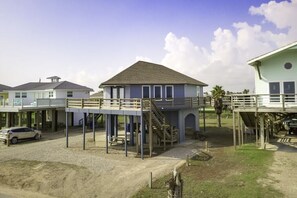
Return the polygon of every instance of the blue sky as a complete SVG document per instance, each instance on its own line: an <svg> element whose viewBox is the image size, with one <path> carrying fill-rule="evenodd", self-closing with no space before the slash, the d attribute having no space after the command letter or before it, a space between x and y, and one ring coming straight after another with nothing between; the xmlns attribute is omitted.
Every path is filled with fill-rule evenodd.
<svg viewBox="0 0 297 198"><path fill-rule="evenodd" d="M240 91L246 88L253 90L253 70L245 63L248 59L291 42L297 40L296 27L292 19L297 13L297 1L241 0L119 0L104 1L100 0L11 0L0 0L0 84L14 86L28 82L41 80L46 82L46 77L56 75L66 80L88 86L97 91L100 83L106 80L138 60L145 60L162 64L209 84L209 89L218 84L230 91Z"/></svg>

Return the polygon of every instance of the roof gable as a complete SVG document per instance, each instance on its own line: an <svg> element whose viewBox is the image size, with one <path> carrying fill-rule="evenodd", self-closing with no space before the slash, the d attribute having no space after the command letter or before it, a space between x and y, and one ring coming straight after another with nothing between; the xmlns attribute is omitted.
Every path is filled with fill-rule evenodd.
<svg viewBox="0 0 297 198"><path fill-rule="evenodd" d="M255 66L257 63L258 62L276 55L280 53L285 51L295 49L296 51L297 47L297 41L296 41L292 43L282 47L275 50L262 55L254 58L248 61L248 64L252 66Z"/></svg>
<svg viewBox="0 0 297 198"><path fill-rule="evenodd" d="M162 65L141 61L137 62L108 80L102 83L100 87L111 85L123 85L144 84L142 85L149 84L187 84L201 86L207 86L207 84L173 70Z"/></svg>
<svg viewBox="0 0 297 198"><path fill-rule="evenodd" d="M64 81L60 82L32 82L17 86L11 89L14 90L22 90L26 91L33 90L45 90L54 89L52 90L65 89L82 90L93 91L93 89L73 83L67 81Z"/></svg>
<svg viewBox="0 0 297 198"><path fill-rule="evenodd" d="M2 84L0 84L0 92L3 92L5 90L9 90L13 88Z"/></svg>

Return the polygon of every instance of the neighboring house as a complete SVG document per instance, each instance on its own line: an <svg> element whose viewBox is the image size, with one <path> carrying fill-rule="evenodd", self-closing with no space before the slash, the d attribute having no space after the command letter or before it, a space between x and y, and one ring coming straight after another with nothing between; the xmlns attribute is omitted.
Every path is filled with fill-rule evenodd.
<svg viewBox="0 0 297 198"><path fill-rule="evenodd" d="M90 98L103 98L103 91L99 91L95 93L91 95L90 94Z"/></svg>
<svg viewBox="0 0 297 198"><path fill-rule="evenodd" d="M264 116L270 115L269 119L267 118L265 122L266 125L271 121L277 122L276 119L281 120L294 114L297 113L296 87L297 77L297 41L273 51L252 59L247 63L255 69L255 94L249 95L232 95L232 104L235 112L239 112L246 126L253 128L257 128L258 119L260 119L260 131L266 129L270 130L268 126L264 126ZM264 147L264 138L262 141L262 147ZM275 125L271 122L270 127Z"/></svg>
<svg viewBox="0 0 297 198"><path fill-rule="evenodd" d="M206 84L190 77L180 73L161 65L142 61L139 61L100 85L100 88L103 88L103 99L99 100L95 104L94 100L85 100L82 105L78 105L77 101L68 99L67 112L100 113L106 115L106 128L108 137L117 136L118 130L118 115L123 115L129 118L127 131L136 131L136 138L138 131L145 131L149 134L148 141L150 145L150 155L152 149L153 139L160 142L176 142L185 140L185 132L188 127L194 131L199 131L199 108L204 107L203 92L203 88ZM130 135L130 139L133 145L134 135ZM143 141L147 141L145 136L142 132L143 137Z"/></svg>
<svg viewBox="0 0 297 198"><path fill-rule="evenodd" d="M6 100L8 98L8 94L7 90L10 90L11 88L11 87L1 84L0 85L0 104L4 101L2 100Z"/></svg>
<svg viewBox="0 0 297 198"><path fill-rule="evenodd" d="M11 87L1 84L0 85L0 106L2 106L4 104L8 97L8 90L12 88ZM1 127L5 126L5 115L0 114L0 130L1 128Z"/></svg>
<svg viewBox="0 0 297 198"><path fill-rule="evenodd" d="M32 82L17 86L7 90L8 97L0 107L0 113L2 113L2 118L5 114L6 123L6 127L27 125L28 127L45 128L47 123L51 123L52 130L56 131L59 124L65 124L65 98L89 98L91 89L87 87L66 81L59 81L60 77L54 76L48 78L51 82ZM68 121L70 125L78 125L83 115L81 114L71 114Z"/></svg>

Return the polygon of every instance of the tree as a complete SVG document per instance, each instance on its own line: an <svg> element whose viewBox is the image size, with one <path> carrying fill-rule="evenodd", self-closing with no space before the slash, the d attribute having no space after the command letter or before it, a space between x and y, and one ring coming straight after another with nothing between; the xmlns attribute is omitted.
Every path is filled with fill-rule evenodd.
<svg viewBox="0 0 297 198"><path fill-rule="evenodd" d="M248 94L249 93L249 89L244 89L242 93L244 94Z"/></svg>
<svg viewBox="0 0 297 198"><path fill-rule="evenodd" d="M225 96L225 92L222 87L223 86L216 85L211 92L212 93L212 97L214 101L214 108L217 115L218 127L221 127L221 116L223 109L223 97Z"/></svg>

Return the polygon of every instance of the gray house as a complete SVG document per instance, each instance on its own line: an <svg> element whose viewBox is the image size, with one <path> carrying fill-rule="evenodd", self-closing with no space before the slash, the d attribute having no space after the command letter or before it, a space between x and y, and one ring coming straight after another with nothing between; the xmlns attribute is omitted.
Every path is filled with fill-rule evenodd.
<svg viewBox="0 0 297 198"><path fill-rule="evenodd" d="M66 112L80 112L98 114L104 114L106 118L106 128L107 136L109 140L113 137L117 137L118 131L118 115L124 115L126 124L125 130L130 132L130 143L134 145L134 139L139 145L138 138L138 133L140 133L142 138L140 139L142 148L145 143L148 142L151 156L153 145L158 142L163 144L184 141L186 128L190 128L195 131L199 131L199 108L204 107L203 92L203 88L206 84L162 65L141 61L139 61L100 85L103 90L103 99L92 99L80 101L73 99L68 99Z"/></svg>
<svg viewBox="0 0 297 198"><path fill-rule="evenodd" d="M60 81L60 78L56 76L48 77L49 81L45 82L30 82L11 88L2 91L3 96L0 102L0 117L2 118L1 127L21 126L25 125L29 127L35 126L36 128L45 129L48 122L51 123L51 127L53 131L57 130L59 124L64 125L66 124L65 115L65 98L89 98L91 89L90 88L66 81ZM79 125L79 120L81 120L83 115L82 113L78 114L71 114L68 119L69 125Z"/></svg>

